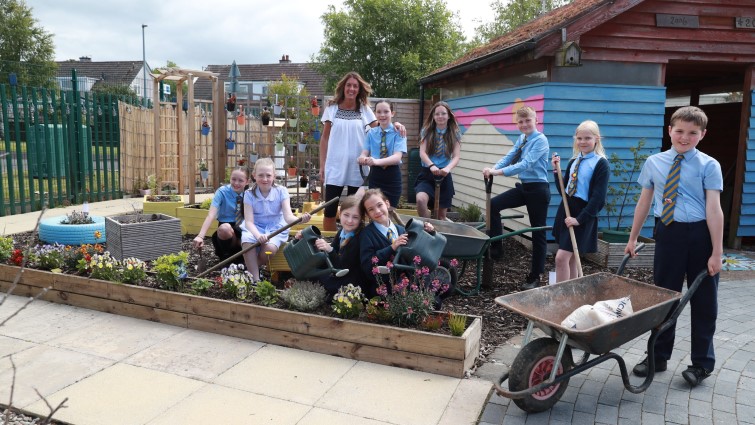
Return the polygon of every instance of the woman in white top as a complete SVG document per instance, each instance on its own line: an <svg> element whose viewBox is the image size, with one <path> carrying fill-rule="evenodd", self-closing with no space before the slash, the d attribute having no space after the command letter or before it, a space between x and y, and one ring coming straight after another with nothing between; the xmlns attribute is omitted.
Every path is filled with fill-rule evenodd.
<svg viewBox="0 0 755 425"><path fill-rule="evenodd" d="M357 72L348 72L337 84L334 98L329 101L322 118L323 131L320 143L320 179L324 184L325 202L341 195L345 186L349 195L356 193L362 182L357 159L361 153L366 135L366 130L377 125L377 120L368 103L368 98L372 91L371 87ZM336 230L336 222L337 204L325 208L323 224L324 230ZM397 121L393 126L405 137L405 128Z"/></svg>

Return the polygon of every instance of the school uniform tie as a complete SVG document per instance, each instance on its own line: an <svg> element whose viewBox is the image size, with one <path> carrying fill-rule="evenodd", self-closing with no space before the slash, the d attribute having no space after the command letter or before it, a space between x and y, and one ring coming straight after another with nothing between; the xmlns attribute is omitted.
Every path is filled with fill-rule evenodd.
<svg viewBox="0 0 755 425"><path fill-rule="evenodd" d="M392 244L395 240L396 238L394 233L392 229L390 227L387 232L386 237L390 242Z"/></svg>
<svg viewBox="0 0 755 425"><path fill-rule="evenodd" d="M661 217L661 220L664 225L668 225L674 221L674 210L678 193L680 177L681 162L684 158L682 154L678 154L675 159L670 169L664 189L663 200L664 205Z"/></svg>
<svg viewBox="0 0 755 425"><path fill-rule="evenodd" d="M577 188L578 172L579 167L581 162L582 156L579 156L576 161L574 165L574 171L572 172L570 181L568 187L567 194L573 197L576 192Z"/></svg>
<svg viewBox="0 0 755 425"><path fill-rule="evenodd" d="M522 143L517 150L514 155L510 164L511 165L518 163L521 159L523 151L523 149L528 141L526 137L525 137Z"/></svg>
<svg viewBox="0 0 755 425"><path fill-rule="evenodd" d="M388 157L388 152L386 140L386 132L385 130L381 130L381 137L380 154L380 158L384 158Z"/></svg>
<svg viewBox="0 0 755 425"><path fill-rule="evenodd" d="M446 134L444 133L436 132L436 146L434 154L434 156L439 157L445 156L445 142L443 138L443 134Z"/></svg>
<svg viewBox="0 0 755 425"><path fill-rule="evenodd" d="M240 194L238 194L236 200L236 208L235 215L236 226L240 228L243 228L244 219L243 204L243 196Z"/></svg>

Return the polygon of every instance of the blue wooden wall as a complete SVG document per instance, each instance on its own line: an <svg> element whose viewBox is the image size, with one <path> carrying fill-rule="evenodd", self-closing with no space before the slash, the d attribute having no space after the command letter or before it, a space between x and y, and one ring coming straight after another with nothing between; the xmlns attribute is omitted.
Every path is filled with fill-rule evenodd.
<svg viewBox="0 0 755 425"><path fill-rule="evenodd" d="M755 236L755 106L753 106L751 100L750 114L747 139L747 149L745 167L745 176L743 188L739 225L737 233L737 237ZM755 99L755 91L750 92L751 99Z"/></svg>
<svg viewBox="0 0 755 425"><path fill-rule="evenodd" d="M614 153L626 160L633 158L628 148L635 146L640 139L645 139L644 153L652 154L660 151L663 132L665 107L665 87L578 84L546 83L544 97L543 129L549 141L551 152L558 152L564 161L572 155L574 129L583 121L589 119L598 123L607 157ZM552 200L549 210L549 223L553 220L561 198L557 193L557 186L552 184ZM631 226L635 204L625 206L623 226ZM652 233L652 220L648 219L641 234L649 237ZM608 223L604 209L598 227L607 227ZM610 184L617 184L621 182L619 178L611 175Z"/></svg>

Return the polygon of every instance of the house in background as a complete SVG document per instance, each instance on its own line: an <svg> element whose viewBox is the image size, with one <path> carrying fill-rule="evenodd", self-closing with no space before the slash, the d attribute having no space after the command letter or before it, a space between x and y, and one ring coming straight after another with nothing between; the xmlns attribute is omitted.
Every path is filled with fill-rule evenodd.
<svg viewBox="0 0 755 425"><path fill-rule="evenodd" d="M237 100L243 103L258 101L268 93L268 85L270 81L279 81L284 74L288 77L297 79L303 87L305 87L311 96L315 96L321 99L324 95L324 77L318 73L307 63L292 63L288 55L283 55L277 64L245 64L237 65L240 72L238 79ZM219 79L223 84L226 93L231 93L231 80L229 76L232 65L208 65L204 70L219 74ZM200 99L211 99L211 86L208 82L198 81L195 87L195 98Z"/></svg>
<svg viewBox="0 0 755 425"><path fill-rule="evenodd" d="M56 62L58 66L58 75L56 79L61 89L72 90L71 70L75 69L78 83L78 89L82 92L89 92L98 85L108 85L129 86L139 97L143 96L145 73L143 61L108 61L98 62L92 61L91 57L81 56L78 61L74 60ZM151 70L147 64L146 70L147 76L146 80L147 86L146 96L149 101L153 99Z"/></svg>
<svg viewBox="0 0 755 425"><path fill-rule="evenodd" d="M755 237L755 109L752 105L755 71L755 1L725 2L710 0L575 0L570 4L552 11L498 38L419 80L423 88L439 88L441 97L453 107L464 133L460 165L455 170L456 200L484 206L484 194L481 170L509 151L518 134L512 114L523 105L535 107L538 117L538 129L547 134L552 152L559 152L564 159L571 157L573 131L582 120L591 119L599 123L608 155L616 153L623 159L632 158L629 148L644 138L647 153L656 153L671 146L666 129L671 114L680 105L700 106L710 118L707 135L698 147L721 162L725 186L722 196L728 244L737 247L743 237ZM494 194L501 193L518 180L509 178L496 178ZM549 212L550 224L561 198L552 184L552 199ZM529 221L526 217L521 221L504 223L514 229L525 227ZM652 220L648 219L642 233L648 237L652 229ZM607 227L605 210L599 226ZM612 184L618 184L618 178L612 176Z"/></svg>

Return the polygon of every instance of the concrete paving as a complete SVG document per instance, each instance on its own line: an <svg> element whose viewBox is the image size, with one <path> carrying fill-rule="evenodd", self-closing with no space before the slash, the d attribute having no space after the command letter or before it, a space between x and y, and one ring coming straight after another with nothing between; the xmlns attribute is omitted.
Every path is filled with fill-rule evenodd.
<svg viewBox="0 0 755 425"><path fill-rule="evenodd" d="M755 297L755 279L735 280L742 272L725 272L719 286L719 313L714 341L717 363L712 375L695 388L691 388L680 375L690 363L690 310L688 305L679 318L674 352L667 371L658 373L647 391L640 394L632 394L624 388L617 362L609 360L571 379L560 401L550 411L528 415L510 400L493 394L484 409L478 425L525 424L702 424L755 424ZM494 361L483 366L476 374L479 378L494 381L507 371L519 350L523 336L518 336L500 347L492 357ZM614 351L622 356L630 369L644 357L648 335L629 342ZM641 378L631 376L631 382L637 385L642 382ZM575 349L573 358L578 359L582 354Z"/></svg>

